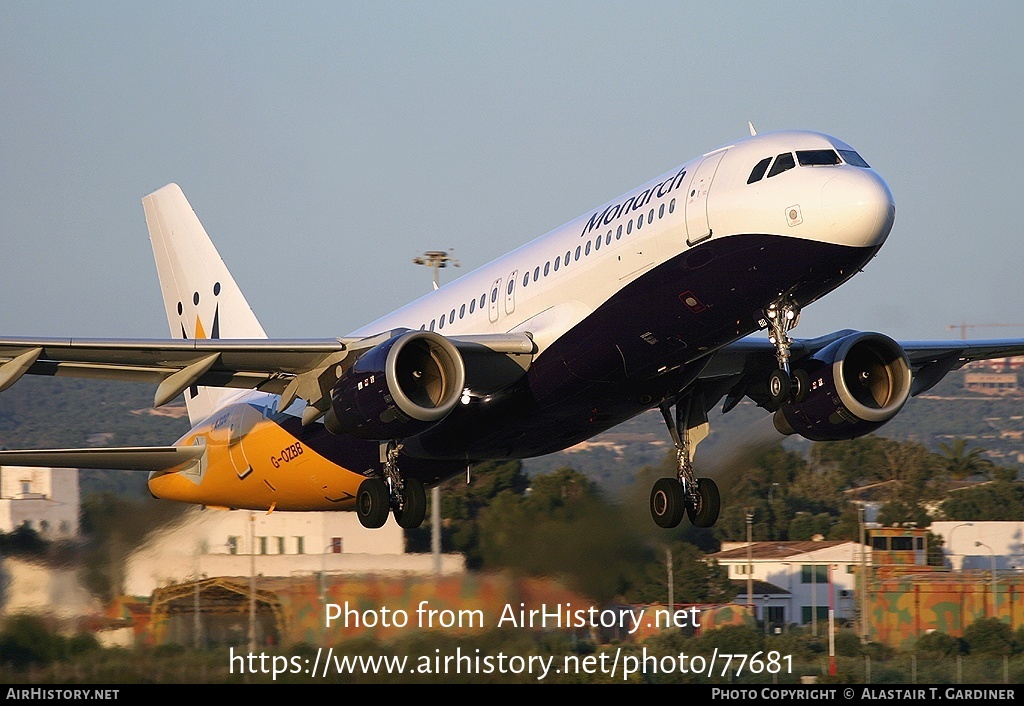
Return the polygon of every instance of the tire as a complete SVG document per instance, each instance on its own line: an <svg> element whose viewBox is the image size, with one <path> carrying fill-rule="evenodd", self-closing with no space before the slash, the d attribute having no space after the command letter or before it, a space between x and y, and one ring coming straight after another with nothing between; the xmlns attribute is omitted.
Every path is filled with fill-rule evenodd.
<svg viewBox="0 0 1024 706"><path fill-rule="evenodd" d="M768 379L768 394L772 404L777 408L790 400L792 389L792 381L785 371L776 368L770 375Z"/></svg>
<svg viewBox="0 0 1024 706"><path fill-rule="evenodd" d="M413 478L404 478L403 508L394 510L395 519L400 526L406 529L413 529L419 527L425 518L426 506L426 497L424 485L420 480Z"/></svg>
<svg viewBox="0 0 1024 706"><path fill-rule="evenodd" d="M700 500L697 508L687 507L688 518L695 527L706 528L712 527L718 519L721 507L720 494L717 484L710 478L699 478L697 482L697 489Z"/></svg>
<svg viewBox="0 0 1024 706"><path fill-rule="evenodd" d="M793 389L792 394L794 403L802 403L808 398L810 390L810 379L808 373L802 369L796 369L793 374Z"/></svg>
<svg viewBox="0 0 1024 706"><path fill-rule="evenodd" d="M390 507L390 494L384 480L377 478L368 478L361 483L357 492L356 503L357 514L360 522L365 528L376 529L384 525L388 516Z"/></svg>
<svg viewBox="0 0 1024 706"><path fill-rule="evenodd" d="M665 529L677 527L681 521L685 511L685 505L682 487L679 481L673 478L661 478L655 482L651 492L650 507L652 517L657 525Z"/></svg>

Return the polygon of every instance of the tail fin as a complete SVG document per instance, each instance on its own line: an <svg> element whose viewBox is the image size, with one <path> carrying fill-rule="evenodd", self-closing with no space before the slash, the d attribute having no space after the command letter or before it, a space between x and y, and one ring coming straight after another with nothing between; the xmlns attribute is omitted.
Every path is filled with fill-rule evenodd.
<svg viewBox="0 0 1024 706"><path fill-rule="evenodd" d="M142 199L172 338L191 339L243 338L248 339L266 338L266 334L178 185L169 184ZM193 424L209 416L239 391L224 388L192 387L184 392L190 420Z"/></svg>

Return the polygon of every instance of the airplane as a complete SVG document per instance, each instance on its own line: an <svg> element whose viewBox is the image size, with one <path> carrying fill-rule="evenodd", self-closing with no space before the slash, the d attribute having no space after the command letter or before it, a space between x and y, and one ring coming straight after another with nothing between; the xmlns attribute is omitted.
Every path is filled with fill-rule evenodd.
<svg viewBox="0 0 1024 706"><path fill-rule="evenodd" d="M355 510L363 527L380 528L391 514L405 528L420 526L426 510L425 489L484 461L526 458L565 449L650 409L659 407L676 450L676 475L655 481L650 500L651 516L660 527L676 527L685 515L695 527L712 527L719 514L722 499L714 479L696 476L692 461L696 447L709 434L708 413L721 400L726 413L746 396L773 414L777 430L819 441L854 438L874 431L897 414L910 396L920 394L969 360L1024 354L1024 340L900 342L880 333L843 330L815 339L791 338L802 309L850 279L874 257L894 227L895 201L887 183L849 144L828 135L800 130L758 134L750 125L750 136L697 157L342 338L305 340L269 339L178 185L169 184L142 199L172 339L0 338L0 392L27 374L134 380L155 384L157 408L183 394L193 428L172 446L1 451L0 464L149 471L149 492L159 498L220 508L279 511Z"/></svg>

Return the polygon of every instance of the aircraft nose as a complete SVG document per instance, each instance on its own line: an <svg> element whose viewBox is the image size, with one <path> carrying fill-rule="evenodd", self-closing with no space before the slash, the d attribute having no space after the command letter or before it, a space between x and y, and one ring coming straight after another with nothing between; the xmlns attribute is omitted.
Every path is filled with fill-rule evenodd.
<svg viewBox="0 0 1024 706"><path fill-rule="evenodd" d="M860 247L880 245L888 235L892 227L895 214L895 206L892 194L884 180L874 170L855 168L850 168L826 182L822 188L822 208L829 228L836 241L845 245Z"/></svg>

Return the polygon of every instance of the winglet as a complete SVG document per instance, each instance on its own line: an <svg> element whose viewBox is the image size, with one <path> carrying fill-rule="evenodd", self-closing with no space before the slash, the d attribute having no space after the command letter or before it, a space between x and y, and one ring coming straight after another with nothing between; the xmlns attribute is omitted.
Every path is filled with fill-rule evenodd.
<svg viewBox="0 0 1024 706"><path fill-rule="evenodd" d="M751 121L748 121L748 128L751 136L756 136L757 134L755 129Z"/></svg>

